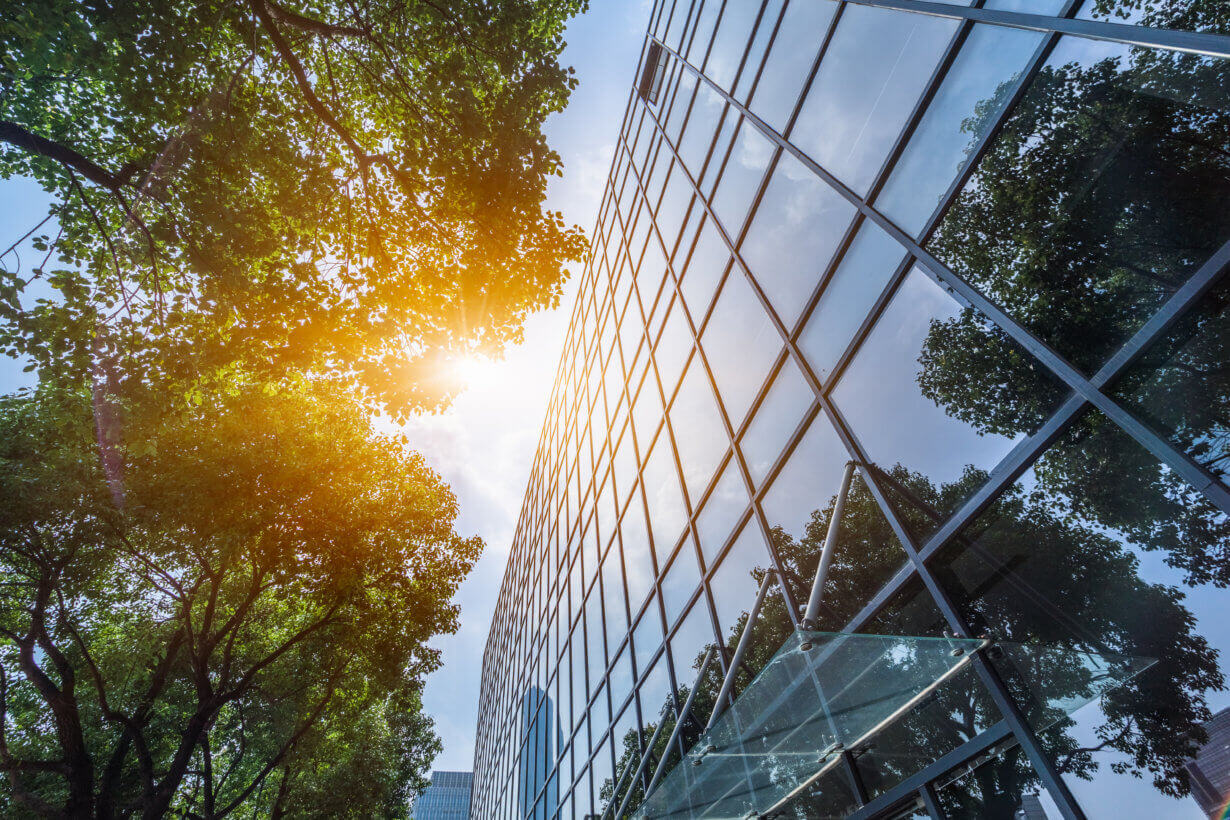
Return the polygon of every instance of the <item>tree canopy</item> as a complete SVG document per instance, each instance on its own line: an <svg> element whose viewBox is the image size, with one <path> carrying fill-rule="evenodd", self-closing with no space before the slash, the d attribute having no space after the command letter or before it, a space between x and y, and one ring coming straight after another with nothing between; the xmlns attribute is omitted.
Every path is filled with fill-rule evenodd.
<svg viewBox="0 0 1230 820"><path fill-rule="evenodd" d="M440 664L428 638L456 628L457 609L449 599L479 553L480 541L455 534L456 500L404 440L374 434L364 410L318 387L273 393L258 387L170 413L129 407L122 431L100 431L110 462L122 471L122 505L116 503L117 483L100 462L90 397L81 393L6 399L0 409L0 569L5 580L0 592L0 766L8 775L0 791L5 816L64 812L73 816L222 816L339 807L339 814L399 816L439 745L418 703L422 677Z"/></svg>
<svg viewBox="0 0 1230 820"><path fill-rule="evenodd" d="M0 344L7 353L29 357L44 379L80 380L101 362L121 381L168 378L191 385L245 372L267 380L299 371L350 386L370 404L398 415L439 404L457 387L439 374L439 359L478 348L491 352L517 337L526 314L558 301L565 264L583 252L580 233L543 207L546 183L561 165L541 134L544 119L564 105L575 80L558 63L564 23L585 0L511 0L456 3L329 0L296 7L272 0L102 3L17 0L0 21L0 176L32 176L57 198L51 213L59 231L35 235L48 260L25 270L4 270L0 290ZM22 297L32 278L42 278L58 291L54 298Z"/></svg>

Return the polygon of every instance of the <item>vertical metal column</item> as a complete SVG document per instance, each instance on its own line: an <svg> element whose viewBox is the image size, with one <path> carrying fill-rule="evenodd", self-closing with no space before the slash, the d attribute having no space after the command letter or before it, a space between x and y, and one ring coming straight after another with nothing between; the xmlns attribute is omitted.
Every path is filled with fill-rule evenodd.
<svg viewBox="0 0 1230 820"><path fill-rule="evenodd" d="M815 576L813 582L807 607L801 625L804 630L816 630L818 612L823 596L823 588L834 553L841 518L856 464L852 459L846 464L839 492L835 499L833 509Z"/></svg>
<svg viewBox="0 0 1230 820"><path fill-rule="evenodd" d="M704 731L711 729L724 710L734 684L737 673L750 642L750 638L764 600L772 583L776 576L775 570L768 569L763 579L754 604L741 635L718 696L712 713Z"/></svg>

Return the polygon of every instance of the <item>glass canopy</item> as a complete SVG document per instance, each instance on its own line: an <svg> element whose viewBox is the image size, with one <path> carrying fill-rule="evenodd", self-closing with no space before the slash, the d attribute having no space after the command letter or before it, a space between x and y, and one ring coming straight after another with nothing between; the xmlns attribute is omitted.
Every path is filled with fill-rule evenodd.
<svg viewBox="0 0 1230 820"><path fill-rule="evenodd" d="M839 762L842 750L855 749L929 697L964 667L989 641L970 639L907 637L796 631L749 686L648 797L635 816L641 818L742 818L770 812L804 789ZM1044 691L1033 690L1042 729L1151 665L1151 660L1042 646L997 644L990 651L998 663L1062 666L1066 671L1062 697L1049 699Z"/></svg>

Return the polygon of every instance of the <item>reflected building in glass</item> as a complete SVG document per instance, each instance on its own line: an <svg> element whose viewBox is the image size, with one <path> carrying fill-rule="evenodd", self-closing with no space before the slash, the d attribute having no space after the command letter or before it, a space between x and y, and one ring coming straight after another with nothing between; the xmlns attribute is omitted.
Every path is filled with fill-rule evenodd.
<svg viewBox="0 0 1230 820"><path fill-rule="evenodd" d="M659 0L654 6L572 317L483 661L472 817L630 817L696 744L713 712L730 706L801 624L825 543L830 552L812 628L827 632L983 640L945 679L856 744L812 751L834 764L795 790L779 817L1013 817L1018 816L1200 818L1188 764L1208 739L1205 723L1230 704L1225 677L1230 640L1230 74L1230 4L1216 0L987 0L964 5L916 0ZM1088 657L1144 663L1146 670L1104 692L1090 676ZM1057 649L1029 656L1009 646Z"/></svg>

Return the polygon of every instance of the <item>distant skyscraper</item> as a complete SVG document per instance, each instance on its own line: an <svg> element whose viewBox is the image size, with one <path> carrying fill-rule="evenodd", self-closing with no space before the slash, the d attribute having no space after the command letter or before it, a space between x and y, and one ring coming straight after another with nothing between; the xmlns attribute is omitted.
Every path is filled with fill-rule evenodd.
<svg viewBox="0 0 1230 820"><path fill-rule="evenodd" d="M412 810L412 820L468 820L469 816L473 777L473 772L445 771L433 771L430 785L415 800Z"/></svg>
<svg viewBox="0 0 1230 820"><path fill-rule="evenodd" d="M1230 796L1230 707L1217 713L1205 726L1208 738L1195 758L1186 765L1193 796L1204 812L1212 818L1221 818Z"/></svg>
<svg viewBox="0 0 1230 820"><path fill-rule="evenodd" d="M1035 793L1027 793L1022 796L1021 805L1017 815L1018 820L1050 820L1041 802L1039 794Z"/></svg>
<svg viewBox="0 0 1230 820"><path fill-rule="evenodd" d="M558 741L554 705L546 692L532 686L524 695L522 707L522 731L527 740L526 754L521 758L521 773L520 784L522 817L537 820L548 820L553 817L558 800L557 779L551 774Z"/></svg>
<svg viewBox="0 0 1230 820"><path fill-rule="evenodd" d="M1230 345L1230 1L1194 0L655 0L606 181L485 650L475 748L474 816L483 820L628 818L680 799L699 817L728 796L761 811L760 783L779 787L788 817L891 816L929 799L967 816L1004 816L1045 804L1054 816L1097 816L1108 792L1146 817L1164 817L1176 802L1153 785L1174 772L1151 752L1186 731L1193 700L1217 686L1230 656L1216 585L1230 577ZM753 744L739 751L699 740L756 601L763 602L744 665L749 681L800 622L821 554L831 559L813 625L820 631L1005 638L1018 650L966 655L971 668L837 755L806 739L791 759L817 761L815 775L797 783ZM1151 695L1075 713L1072 749L1102 729L1122 739L1091 753L1095 783L1069 777L1034 730L1089 695L1091 684L1123 677L1146 655ZM1227 767L1212 746L1193 764L1214 794L1224 793ZM691 758L695 780L673 763L696 748L746 768L728 782L708 772L731 770ZM742 702L749 732L789 699ZM986 768L976 777L952 778L963 767Z"/></svg>

